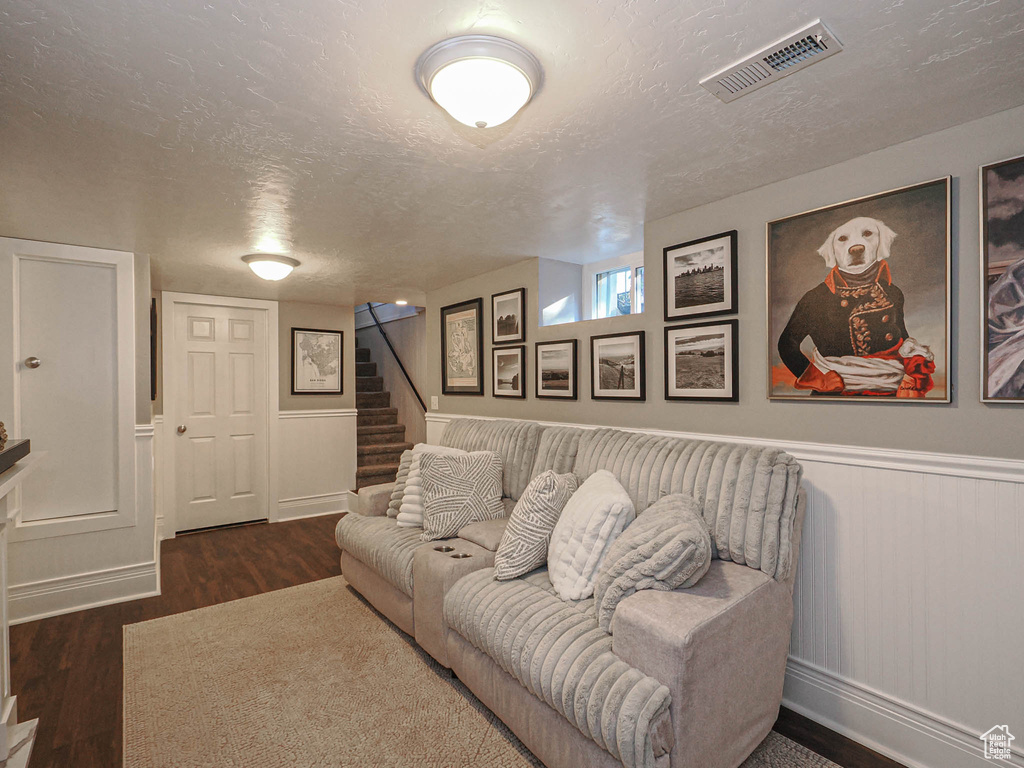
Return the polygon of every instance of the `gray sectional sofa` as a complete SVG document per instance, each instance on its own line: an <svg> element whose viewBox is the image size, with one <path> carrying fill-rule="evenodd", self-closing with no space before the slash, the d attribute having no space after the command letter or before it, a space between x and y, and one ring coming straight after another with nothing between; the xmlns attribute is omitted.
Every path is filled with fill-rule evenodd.
<svg viewBox="0 0 1024 768"><path fill-rule="evenodd" d="M506 520L479 522L462 529L456 539L423 543L417 529L402 528L385 515L392 484L361 489L359 511L340 520L336 532L343 573L350 585L464 683L550 768L606 767L649 768L736 768L770 731L780 706L793 614L792 594L804 507L800 466L787 453L767 447L689 440L610 429L546 428L533 422L461 419L448 423L440 443L463 450L494 450L503 460L503 490L509 512L532 478L544 470L576 473L582 480L601 469L612 471L629 494L639 515L664 495L687 492L698 501L711 531L714 558L709 571L694 587L670 592L643 590L623 600L616 609L609 634L598 627L593 598L575 603L558 599L543 568L512 581L494 581L492 563Z"/></svg>

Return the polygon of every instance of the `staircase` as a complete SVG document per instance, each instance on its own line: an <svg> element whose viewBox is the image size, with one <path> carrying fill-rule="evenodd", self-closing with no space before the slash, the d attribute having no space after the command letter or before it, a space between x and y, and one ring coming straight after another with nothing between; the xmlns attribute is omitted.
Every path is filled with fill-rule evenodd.
<svg viewBox="0 0 1024 768"><path fill-rule="evenodd" d="M398 410L390 405L391 394L383 389L383 378L377 375L377 364L371 361L370 349L359 347L357 342L356 353L357 457L356 488L395 481L401 452L414 446L405 441L405 426L398 423Z"/></svg>

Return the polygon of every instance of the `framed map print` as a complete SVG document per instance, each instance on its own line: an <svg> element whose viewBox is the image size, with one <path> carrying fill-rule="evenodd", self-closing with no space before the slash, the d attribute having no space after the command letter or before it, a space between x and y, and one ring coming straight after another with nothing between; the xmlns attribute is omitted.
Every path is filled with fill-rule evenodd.
<svg viewBox="0 0 1024 768"><path fill-rule="evenodd" d="M1024 403L1024 156L985 166L981 169L982 273L982 367L981 398L983 402Z"/></svg>
<svg viewBox="0 0 1024 768"><path fill-rule="evenodd" d="M482 297L441 308L441 352L442 394L448 394L484 395L483 352L483 308Z"/></svg>
<svg viewBox="0 0 1024 768"><path fill-rule="evenodd" d="M291 395L315 394L342 394L343 332L334 330L292 328L292 362Z"/></svg>

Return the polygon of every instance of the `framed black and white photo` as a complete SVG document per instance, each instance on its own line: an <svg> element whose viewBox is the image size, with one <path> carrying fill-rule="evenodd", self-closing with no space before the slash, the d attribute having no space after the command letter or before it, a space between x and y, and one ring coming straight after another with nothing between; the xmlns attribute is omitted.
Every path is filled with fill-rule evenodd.
<svg viewBox="0 0 1024 768"><path fill-rule="evenodd" d="M981 167L982 334L981 401L995 403L1024 403L1024 156Z"/></svg>
<svg viewBox="0 0 1024 768"><path fill-rule="evenodd" d="M577 400L577 339L556 341L538 342L535 346L536 397L543 398Z"/></svg>
<svg viewBox="0 0 1024 768"><path fill-rule="evenodd" d="M665 308L664 321L736 313L738 309L737 252L737 231L727 232L663 248Z"/></svg>
<svg viewBox="0 0 1024 768"><path fill-rule="evenodd" d="M665 327L665 400L738 401L738 321L734 319Z"/></svg>
<svg viewBox="0 0 1024 768"><path fill-rule="evenodd" d="M496 345L500 344L521 343L525 342L525 325L526 291L524 287L506 292L492 295L492 343Z"/></svg>
<svg viewBox="0 0 1024 768"><path fill-rule="evenodd" d="M442 394L447 395L484 395L484 387L482 362L483 354L483 333L482 322L483 310L482 297L441 308Z"/></svg>
<svg viewBox="0 0 1024 768"><path fill-rule="evenodd" d="M526 372L525 353L525 345L510 347L498 347L492 349L493 366L492 387L493 397L526 398L526 389L525 376Z"/></svg>
<svg viewBox="0 0 1024 768"><path fill-rule="evenodd" d="M292 327L292 362L291 395L319 394L342 395L343 383L343 332L335 330L296 328Z"/></svg>
<svg viewBox="0 0 1024 768"><path fill-rule="evenodd" d="M591 336L591 397L595 399L644 401L646 397L645 354L645 331L637 331L625 333Z"/></svg>

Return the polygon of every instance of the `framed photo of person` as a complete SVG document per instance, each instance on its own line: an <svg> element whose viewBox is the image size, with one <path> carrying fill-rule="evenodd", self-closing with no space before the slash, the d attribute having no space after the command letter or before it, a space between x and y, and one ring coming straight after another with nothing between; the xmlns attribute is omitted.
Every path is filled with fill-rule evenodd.
<svg viewBox="0 0 1024 768"><path fill-rule="evenodd" d="M496 344L524 343L526 338L525 331L526 288L519 288L506 292L492 295L492 343Z"/></svg>
<svg viewBox="0 0 1024 768"><path fill-rule="evenodd" d="M343 384L343 332L332 330L297 328L292 327L292 362L291 395L330 394L335 395L342 394Z"/></svg>
<svg viewBox="0 0 1024 768"><path fill-rule="evenodd" d="M738 311L737 244L737 231L733 230L719 234L663 248L665 303L664 318L666 322L683 318L692 318L734 313Z"/></svg>
<svg viewBox="0 0 1024 768"><path fill-rule="evenodd" d="M526 398L526 370L525 345L510 347L498 347L492 348L493 369L492 384L492 393L494 397L520 398Z"/></svg>
<svg viewBox="0 0 1024 768"><path fill-rule="evenodd" d="M477 298L441 308L442 395L484 395L483 357L482 298Z"/></svg>
<svg viewBox="0 0 1024 768"><path fill-rule="evenodd" d="M591 336L591 398L598 400L621 400L642 401L646 400L645 355L645 331L624 333Z"/></svg>
<svg viewBox="0 0 1024 768"><path fill-rule="evenodd" d="M767 223L768 394L770 399L937 403L949 403L950 275L950 177L946 177L817 209Z"/></svg>
<svg viewBox="0 0 1024 768"><path fill-rule="evenodd" d="M996 403L1024 403L1024 155L982 167L980 171L981 205L982 332L981 401Z"/></svg>
<svg viewBox="0 0 1024 768"><path fill-rule="evenodd" d="M665 327L665 400L710 401L738 402L738 320L732 319L718 321Z"/></svg>
<svg viewBox="0 0 1024 768"><path fill-rule="evenodd" d="M577 400L577 339L561 340L562 341L539 342L535 345L536 397L543 398Z"/></svg>

